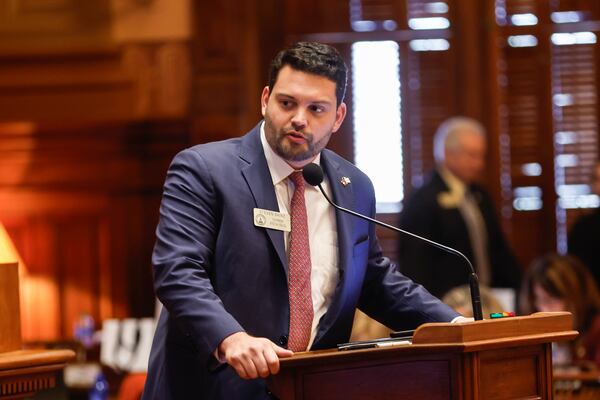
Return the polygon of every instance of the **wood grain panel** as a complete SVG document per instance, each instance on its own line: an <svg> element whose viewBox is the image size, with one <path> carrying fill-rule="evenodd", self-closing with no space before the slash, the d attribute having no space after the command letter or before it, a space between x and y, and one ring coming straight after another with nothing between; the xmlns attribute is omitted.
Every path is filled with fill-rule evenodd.
<svg viewBox="0 0 600 400"><path fill-rule="evenodd" d="M17 350L21 349L21 331L19 307L18 268L17 262L0 262L0 315L3 315L0 319L0 353Z"/></svg>
<svg viewBox="0 0 600 400"><path fill-rule="evenodd" d="M59 124L0 124L0 154L7 155L0 160L0 218L5 224L27 266L21 279L23 335L25 341L56 340L72 337L74 323L82 313L90 313L98 323L108 317L153 316L154 297L152 292L150 258L158 212L161 189L167 167L174 153L187 145L186 125L164 122L149 128L143 125L80 123Z"/></svg>

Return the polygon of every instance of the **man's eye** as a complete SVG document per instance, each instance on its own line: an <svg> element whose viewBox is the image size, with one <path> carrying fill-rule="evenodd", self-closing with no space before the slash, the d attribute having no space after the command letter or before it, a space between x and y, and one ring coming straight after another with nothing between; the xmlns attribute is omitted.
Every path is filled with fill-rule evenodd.
<svg viewBox="0 0 600 400"><path fill-rule="evenodd" d="M292 106L292 102L287 100L283 100L282 102L281 100L281 104L284 108L288 108Z"/></svg>
<svg viewBox="0 0 600 400"><path fill-rule="evenodd" d="M324 107L316 105L314 105L310 107L311 111L315 112L316 113L322 113L324 111Z"/></svg>

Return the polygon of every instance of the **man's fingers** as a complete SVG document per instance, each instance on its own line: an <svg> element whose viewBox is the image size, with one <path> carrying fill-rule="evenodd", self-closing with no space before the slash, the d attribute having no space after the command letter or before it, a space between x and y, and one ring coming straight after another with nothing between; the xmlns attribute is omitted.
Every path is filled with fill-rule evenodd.
<svg viewBox="0 0 600 400"><path fill-rule="evenodd" d="M243 332L232 335L225 339L219 347L219 351L224 353L226 362L232 367L241 378L246 379L252 379L260 377L264 378L270 375L279 372L280 367L279 358L291 357L294 353L292 351L279 347L269 340L265 338L258 338L252 337Z"/></svg>
<svg viewBox="0 0 600 400"><path fill-rule="evenodd" d="M254 379L258 377L259 375L257 369L255 365L255 361L252 359L247 359L243 364L244 368L246 372L246 378L244 379Z"/></svg>
<svg viewBox="0 0 600 400"><path fill-rule="evenodd" d="M291 350L280 347L274 344L272 344L272 348L273 348L277 356L281 358L288 358L294 355L294 352Z"/></svg>
<svg viewBox="0 0 600 400"><path fill-rule="evenodd" d="M266 353L268 352L268 348L259 355L257 355L256 359L255 357L254 364L258 373L260 377L265 378L270 375L270 368Z"/></svg>
<svg viewBox="0 0 600 400"><path fill-rule="evenodd" d="M274 348L270 348L265 350L264 354L266 362L268 366L268 370L271 374L275 374L279 372L279 359L275 349Z"/></svg>

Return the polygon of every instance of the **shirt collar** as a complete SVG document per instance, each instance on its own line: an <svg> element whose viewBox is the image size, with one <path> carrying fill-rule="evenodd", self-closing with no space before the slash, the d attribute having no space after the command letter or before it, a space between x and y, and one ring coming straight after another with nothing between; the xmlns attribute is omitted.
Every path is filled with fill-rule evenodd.
<svg viewBox="0 0 600 400"><path fill-rule="evenodd" d="M466 185L457 177L450 170L443 166L442 165L439 169L440 174L442 178L448 187L450 192L456 193L458 195L462 198L464 195L467 189Z"/></svg>
<svg viewBox="0 0 600 400"><path fill-rule="evenodd" d="M284 159L275 152L267 142L264 127L265 122L263 121L260 128L260 138L263 149L271 175L274 187L289 176L293 172L295 171ZM320 165L320 152L312 162Z"/></svg>

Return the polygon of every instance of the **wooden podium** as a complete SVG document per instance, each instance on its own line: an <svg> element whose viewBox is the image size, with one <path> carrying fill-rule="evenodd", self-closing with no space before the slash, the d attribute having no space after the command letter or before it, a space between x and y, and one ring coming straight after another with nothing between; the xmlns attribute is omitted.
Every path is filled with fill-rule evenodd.
<svg viewBox="0 0 600 400"><path fill-rule="evenodd" d="M572 328L572 314L565 312L554 313L536 313L529 316L505 318L453 324L447 323L424 324L416 330L411 344L372 349L343 351L329 350L300 353L289 359L281 359L281 372L269 378L269 387L273 394L282 400L317 399L340 400L363 399L409 399L413 400L470 399L492 400L499 399L553 399L551 342L574 339L579 333Z"/></svg>
<svg viewBox="0 0 600 400"><path fill-rule="evenodd" d="M56 385L56 376L62 369L67 361L75 357L75 353L70 350L23 350L21 341L20 318L18 272L17 263L0 263L0 400L7 399L18 399L33 395L37 391L51 388Z"/></svg>

